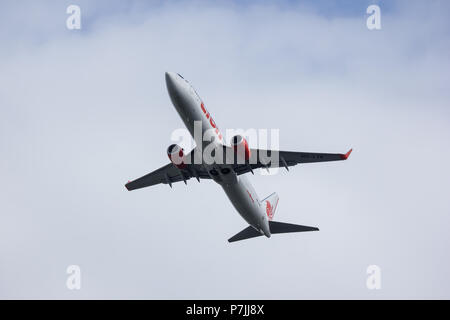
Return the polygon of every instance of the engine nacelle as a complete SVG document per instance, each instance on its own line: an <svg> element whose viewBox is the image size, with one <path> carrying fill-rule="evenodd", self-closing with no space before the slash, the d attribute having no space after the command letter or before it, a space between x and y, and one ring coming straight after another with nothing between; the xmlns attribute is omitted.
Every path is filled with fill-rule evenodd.
<svg viewBox="0 0 450 320"><path fill-rule="evenodd" d="M231 140L231 145L236 153L237 153L237 155L245 159L245 160L249 160L251 156L251 152L248 144L246 140L243 136L239 135L235 135Z"/></svg>
<svg viewBox="0 0 450 320"><path fill-rule="evenodd" d="M168 156L170 160L176 167L180 169L184 169L186 167L186 163L185 158L184 149L180 147L180 146L176 144L173 144L168 147L167 152Z"/></svg>

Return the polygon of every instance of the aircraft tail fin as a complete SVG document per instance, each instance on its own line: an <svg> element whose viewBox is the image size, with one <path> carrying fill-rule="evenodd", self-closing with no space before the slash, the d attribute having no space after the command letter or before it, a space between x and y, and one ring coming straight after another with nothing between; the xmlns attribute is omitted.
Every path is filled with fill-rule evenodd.
<svg viewBox="0 0 450 320"><path fill-rule="evenodd" d="M272 220L276 210L278 204L279 198L278 194L275 192L273 193L267 197L265 199L261 200L261 204L263 204L265 208L266 212L267 215L269 220Z"/></svg>

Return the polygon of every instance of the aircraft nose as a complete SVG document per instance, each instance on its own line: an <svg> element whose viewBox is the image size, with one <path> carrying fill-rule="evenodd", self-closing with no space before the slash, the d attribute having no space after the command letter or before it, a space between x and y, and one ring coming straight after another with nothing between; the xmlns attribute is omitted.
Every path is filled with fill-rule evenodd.
<svg viewBox="0 0 450 320"><path fill-rule="evenodd" d="M174 72L166 72L165 74L165 78L167 87L169 94L172 98L173 99L177 99L178 96L180 96L182 90L179 81L177 74L173 73Z"/></svg>
<svg viewBox="0 0 450 320"><path fill-rule="evenodd" d="M185 98L185 93L186 89L184 85L182 80L179 75L173 72L166 72L166 80L167 90L169 93L170 98L172 102L176 108L180 107L180 105Z"/></svg>
<svg viewBox="0 0 450 320"><path fill-rule="evenodd" d="M166 84L168 88L173 87L175 86L176 80L176 75L174 73L170 72L165 72L165 76Z"/></svg>

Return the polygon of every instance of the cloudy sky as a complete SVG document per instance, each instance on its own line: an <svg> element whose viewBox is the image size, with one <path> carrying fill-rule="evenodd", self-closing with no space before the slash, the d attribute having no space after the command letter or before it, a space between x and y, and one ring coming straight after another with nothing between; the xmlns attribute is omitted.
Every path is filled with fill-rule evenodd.
<svg viewBox="0 0 450 320"><path fill-rule="evenodd" d="M257 1L17 1L7 0L0 3L0 247L0 298L194 298L285 298L289 299L312 298L450 298L450 198L449 142L450 138L450 29L448 1ZM164 71L178 71L195 86L220 128L279 128L281 150L340 152L355 148L347 162L302 165L272 176L249 176L261 198L275 191L281 196L275 220L317 226L321 232L273 236L229 244L226 240L246 226L219 186L210 181L174 185L172 190L166 184L127 193L123 183L167 164L166 148L171 144L171 132L184 126L169 100L164 81ZM66 29L66 9L71 4L80 5L82 30ZM372 3L381 6L381 30L368 30L366 8ZM66 286L68 265L81 267L81 290L69 290ZM381 290L369 290L366 286L368 265L381 267Z"/></svg>

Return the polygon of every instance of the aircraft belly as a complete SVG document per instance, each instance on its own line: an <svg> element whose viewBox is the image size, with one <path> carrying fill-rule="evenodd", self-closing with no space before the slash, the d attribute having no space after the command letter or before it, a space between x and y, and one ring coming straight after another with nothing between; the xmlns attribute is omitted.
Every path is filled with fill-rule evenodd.
<svg viewBox="0 0 450 320"><path fill-rule="evenodd" d="M231 202L235 208L245 221L257 229L261 229L260 225L262 216L260 213L259 207L255 195L252 196L247 189L245 184L240 181L242 177L238 177L237 182L233 184L221 184L224 190Z"/></svg>

